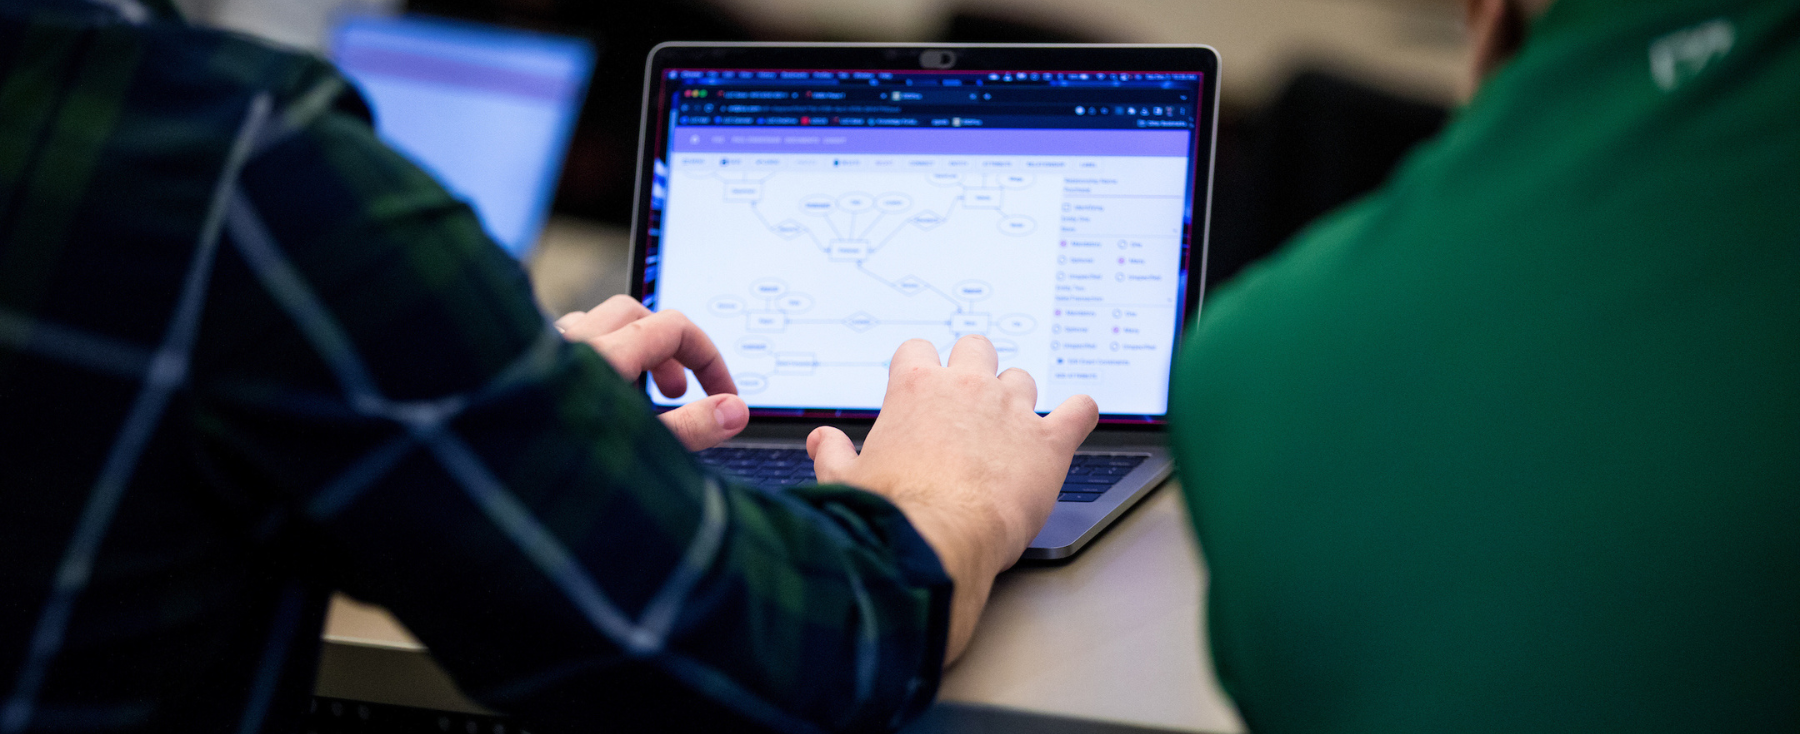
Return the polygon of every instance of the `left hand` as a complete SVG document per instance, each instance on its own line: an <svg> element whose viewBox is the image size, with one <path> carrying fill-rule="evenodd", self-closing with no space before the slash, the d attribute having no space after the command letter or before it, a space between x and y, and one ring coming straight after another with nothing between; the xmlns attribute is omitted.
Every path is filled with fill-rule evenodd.
<svg viewBox="0 0 1800 734"><path fill-rule="evenodd" d="M661 393L671 398L681 397L688 390L683 368L692 370L709 397L663 413L660 418L691 452L712 447L739 433L748 424L748 407L738 395L725 363L712 341L679 311L653 312L626 295L616 295L589 311L568 313L554 323L565 339L587 343L600 353L623 378L633 380L650 370Z"/></svg>

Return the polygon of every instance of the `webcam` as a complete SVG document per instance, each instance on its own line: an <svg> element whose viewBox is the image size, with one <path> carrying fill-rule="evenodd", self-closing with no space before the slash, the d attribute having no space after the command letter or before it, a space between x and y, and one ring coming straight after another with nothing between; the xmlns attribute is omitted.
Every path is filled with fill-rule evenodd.
<svg viewBox="0 0 1800 734"><path fill-rule="evenodd" d="M927 69L947 69L953 67L956 61L956 54L949 50L924 50L919 56L920 66Z"/></svg>

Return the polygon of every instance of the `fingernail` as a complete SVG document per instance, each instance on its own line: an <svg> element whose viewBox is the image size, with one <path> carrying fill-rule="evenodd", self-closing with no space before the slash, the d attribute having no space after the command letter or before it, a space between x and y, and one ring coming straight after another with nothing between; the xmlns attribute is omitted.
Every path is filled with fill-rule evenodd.
<svg viewBox="0 0 1800 734"><path fill-rule="evenodd" d="M721 400L715 408L714 415L716 423L722 429L735 431L744 427L747 423L749 415L746 404L736 399Z"/></svg>

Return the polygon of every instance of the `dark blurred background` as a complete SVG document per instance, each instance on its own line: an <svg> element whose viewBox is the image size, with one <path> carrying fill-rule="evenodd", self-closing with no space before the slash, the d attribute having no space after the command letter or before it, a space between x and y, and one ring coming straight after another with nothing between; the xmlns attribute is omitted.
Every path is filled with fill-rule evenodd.
<svg viewBox="0 0 1800 734"><path fill-rule="evenodd" d="M549 311L562 312L622 290L624 229L629 226L645 55L655 44L669 40L817 40L850 41L1207 43L1221 51L1223 84L1208 288L1229 279L1319 215L1376 187L1409 149L1438 130L1461 94L1465 49L1459 0L988 0L651 0L635 2L564 0L177 0L191 19L266 36L290 45L321 50L330 21L342 13L426 13L582 36L599 48L598 68L562 174L554 216L531 266Z"/></svg>

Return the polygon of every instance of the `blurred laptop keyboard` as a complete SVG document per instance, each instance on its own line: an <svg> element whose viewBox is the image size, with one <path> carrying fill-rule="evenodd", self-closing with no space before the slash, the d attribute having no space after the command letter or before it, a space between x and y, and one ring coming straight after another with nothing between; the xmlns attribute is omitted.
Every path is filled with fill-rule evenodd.
<svg viewBox="0 0 1800 734"><path fill-rule="evenodd" d="M703 450L696 455L702 463L751 485L767 490L816 482L812 461L802 449L722 447ZM1075 455L1059 495L1059 502L1093 502L1141 464L1148 456L1143 454L1110 454L1083 453Z"/></svg>
<svg viewBox="0 0 1800 734"><path fill-rule="evenodd" d="M803 449L739 448L722 446L700 451L697 455L702 463L749 484L766 489L774 489L791 486L816 483L812 460Z"/></svg>

